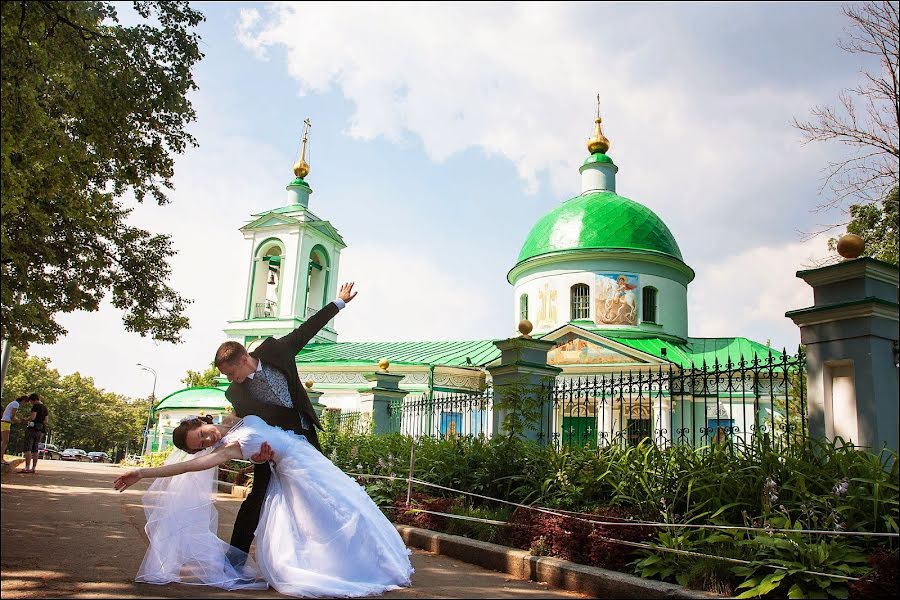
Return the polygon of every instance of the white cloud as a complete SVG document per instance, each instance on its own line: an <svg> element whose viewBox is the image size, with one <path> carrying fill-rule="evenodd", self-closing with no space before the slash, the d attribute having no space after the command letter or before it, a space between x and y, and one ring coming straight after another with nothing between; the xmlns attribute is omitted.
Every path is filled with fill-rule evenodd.
<svg viewBox="0 0 900 600"><path fill-rule="evenodd" d="M287 69L302 93L322 93L337 88L354 106L347 133L355 138L420 139L428 156L437 163L471 147L509 159L515 166L527 192L537 191L539 178L546 174L558 198L577 194L577 168L585 155L584 142L591 130L594 94L600 90L605 132L612 141L611 153L619 165L618 191L653 208L670 227L698 278L691 291L692 335L743 335L795 341L797 329L780 315L803 304L803 283L793 276L807 254L825 248L822 238L808 244L795 243L798 229L814 229L807 210L815 205L820 166L826 163L825 147L800 145L800 136L790 126L791 118L805 115L811 106L832 100L838 76L830 74L828 97L823 97L813 74L805 86L792 80L789 62L801 59L778 58L782 63L743 64L736 36L757 38L766 20L760 7L750 19L740 11L712 10L706 28L688 8L679 14L612 4L593 6L531 3L494 5L475 4L274 3L262 10L245 11L238 28L239 40L259 54L273 48L285 52ZM791 57L803 53L790 40L771 38L765 44L784 45ZM823 33L816 41L832 46L838 30ZM799 73L812 73L816 67L800 66Z"/></svg>
<svg viewBox="0 0 900 600"><path fill-rule="evenodd" d="M420 139L428 156L437 163L469 147L508 158L515 165L527 191L536 191L540 174L547 173L559 197L577 193L577 169L586 152L583 144L592 130L593 98L599 90L612 154L623 169L620 188L654 208L683 208L687 203L695 214L738 203L759 188L768 193L757 202L774 207L785 178L824 164L815 149L802 153L788 124L794 115L803 114L818 100L807 93L783 88L718 83L720 74L703 53L716 52L711 48L672 50L648 40L695 38L690 20L653 19L651 11L643 13L640 39L625 35L616 25L628 17L622 9L588 12L577 6L532 3L489 5L473 4L275 3L264 11L244 10L237 30L240 41L257 54L275 48L286 52L288 73L298 82L300 93L319 93L336 88L355 105L347 131L355 138L399 140L410 134ZM674 210L673 225L680 223Z"/></svg>
<svg viewBox="0 0 900 600"><path fill-rule="evenodd" d="M786 311L813 306L812 288L794 274L823 256L820 243L806 242L772 246L759 246L706 265L689 288L690 335L697 337L748 337L762 343L771 340L773 347L795 349L799 341L799 329L791 320L783 316Z"/></svg>
<svg viewBox="0 0 900 600"><path fill-rule="evenodd" d="M797 330L783 312L811 304L807 287L793 275L825 242L795 243L795 229L806 229L825 158L823 146L801 147L788 122L814 105L832 102L842 84L830 56L822 55L820 67L801 56L832 45L838 29L798 30L792 42L768 33L788 22L780 16L737 22L742 11L763 11L758 7L681 6L618 4L465 4L285 3L242 11L235 31L241 44L260 59L286 56L286 68L302 96L337 91L354 107L345 132L356 139L419 140L429 158L438 163L470 148L511 161L523 185L502 198L510 211L521 210L523 196L548 181L558 200L578 193L578 172L592 126L595 93L601 92L604 127L619 167L619 192L653 208L669 226L698 277L690 289L691 336L745 336L779 345L796 344ZM139 361L159 370L158 393L172 392L187 369L203 369L223 335L224 323L235 316L244 277L239 228L251 213L282 204L281 185L291 161L263 141L227 136L228 124L254 115L219 115L230 103L197 96L199 148L178 160L171 206L139 206L133 218L150 231L172 233L179 251L171 282L181 293L198 301L188 309L193 325L181 346L161 345L122 331L118 313L106 305L99 313L64 316L70 335L53 347L34 347L34 353L50 356L61 373L80 371L103 387L134 396L147 395L151 381L133 365ZM475 266L455 260L419 256L411 245L361 239L359 230L343 253L340 279L358 281L361 297L337 319L340 340L485 339L504 336L511 321L511 291L500 271L495 284L466 273ZM427 239L432 227L459 228L457 221L422 224L417 237ZM509 245L509 232L500 223L490 243ZM768 53L781 61L749 65L745 59ZM790 75L818 70L828 73L799 83ZM343 232L340 214L326 215ZM287 101L272 99L272 107L286 110ZM398 200L396 210L416 215ZM803 63L791 71L781 63Z"/></svg>
<svg viewBox="0 0 900 600"><path fill-rule="evenodd" d="M340 341L389 341L490 339L492 335L502 336L510 318L502 321L496 320L497 307L488 294L479 288L465 270L447 271L402 244L383 245L360 243L349 247L341 253L340 281L354 281L359 295L340 315L336 322ZM508 304L505 297L500 304L505 309Z"/></svg>

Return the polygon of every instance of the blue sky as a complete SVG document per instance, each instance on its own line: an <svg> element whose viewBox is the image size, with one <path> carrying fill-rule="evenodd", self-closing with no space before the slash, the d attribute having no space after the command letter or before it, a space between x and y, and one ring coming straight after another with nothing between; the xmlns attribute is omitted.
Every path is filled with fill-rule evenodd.
<svg viewBox="0 0 900 600"><path fill-rule="evenodd" d="M193 324L182 345L158 344L123 331L118 312L106 304L99 313L65 315L61 320L70 333L53 346L33 346L32 353L49 357L62 373L80 371L105 389L133 396L148 395L153 379L134 365L139 362L158 370L157 397L175 391L187 369L204 369L223 336L224 321L238 316L245 273L239 229L253 213L283 205L305 117L311 118L311 210L337 227L350 246L343 252L341 280L356 280L360 295L336 320L340 340L499 339L514 334L512 288L505 280L532 225L548 210L579 192L578 166L585 157L598 92L611 155L619 166L618 192L651 207L669 226L697 277L689 289L691 336L740 336L795 347L800 334L783 312L811 304L811 294L793 272L826 254L824 236L804 243L799 232L841 220L843 215L810 212L820 203L821 168L847 150L826 144L805 145L789 123L817 104L834 104L839 91L859 82L863 58L842 52L835 44L846 24L838 3L758 4L468 4L238 3L196 3L208 19L201 27L203 58L194 74L200 90L191 97L199 118L191 127L200 145L178 158L171 205L136 207L134 221L155 232L171 234L179 251L171 281L194 302L188 311Z"/></svg>

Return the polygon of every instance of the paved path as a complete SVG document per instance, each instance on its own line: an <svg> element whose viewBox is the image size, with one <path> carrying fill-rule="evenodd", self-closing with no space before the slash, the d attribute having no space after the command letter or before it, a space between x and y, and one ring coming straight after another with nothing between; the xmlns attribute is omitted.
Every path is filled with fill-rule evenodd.
<svg viewBox="0 0 900 600"><path fill-rule="evenodd" d="M182 585L155 586L132 581L148 544L142 529L145 523L140 499L149 482L145 481L121 494L114 491L111 484L121 469L115 465L51 461L40 461L37 474L4 473L0 482L0 500L2 504L2 555L0 559L0 589L4 598L189 598L204 597L225 598L284 598L274 590L233 592ZM449 558L415 549L411 560L415 569L412 588L386 593L385 598L579 598L586 597L529 581L514 579L506 574L490 571ZM220 537L228 539L240 501L220 494L217 504L220 515Z"/></svg>

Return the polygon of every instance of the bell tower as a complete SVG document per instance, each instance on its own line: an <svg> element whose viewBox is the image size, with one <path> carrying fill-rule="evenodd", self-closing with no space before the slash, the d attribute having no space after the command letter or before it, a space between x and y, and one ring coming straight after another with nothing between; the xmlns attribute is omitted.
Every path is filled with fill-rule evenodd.
<svg viewBox="0 0 900 600"><path fill-rule="evenodd" d="M293 167L294 179L286 186L287 196L285 205L253 215L248 223L240 228L245 244L245 284L236 319L228 322L224 330L229 339L240 342L250 349L267 337L280 337L290 332L336 297L340 253L347 245L331 223L316 216L308 207L312 190L306 180L311 168L307 160L311 122L305 119L300 157ZM337 334L332 321L314 338L313 342L336 342Z"/></svg>

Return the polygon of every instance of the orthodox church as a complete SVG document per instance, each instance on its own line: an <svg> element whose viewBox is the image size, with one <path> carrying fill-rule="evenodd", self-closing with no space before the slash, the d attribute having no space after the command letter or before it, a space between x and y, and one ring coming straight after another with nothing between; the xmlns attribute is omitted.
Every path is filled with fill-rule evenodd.
<svg viewBox="0 0 900 600"><path fill-rule="evenodd" d="M560 377L569 378L613 372L683 368L743 356L768 354L768 347L745 338L695 338L688 335L687 289L696 274L683 258L676 239L663 221L648 207L616 193L618 167L608 153L610 143L602 131L599 107L592 134L587 143L588 156L580 168L581 193L555 206L532 227L506 277L513 289L510 301L510 329L525 318L534 324L532 336L557 343L548 355L548 362L562 369ZM306 179L311 170L306 158L309 124L306 120L300 160L294 165L294 179L287 185L284 205L256 214L240 230L244 238L246 282L233 319L224 328L227 339L241 342L251 350L267 337L285 335L337 296L341 252L347 245L334 225L310 210L311 188ZM325 407L359 410L360 389L369 384L365 376L378 369L379 361L389 360L391 374L403 376L399 387L413 393L472 391L482 389L490 377L486 369L501 356L492 339L465 341L341 342L332 321L295 357L299 374ZM222 385L217 388L193 388L176 391L158 403L154 447L165 447L173 428L185 414L220 414L231 410Z"/></svg>

